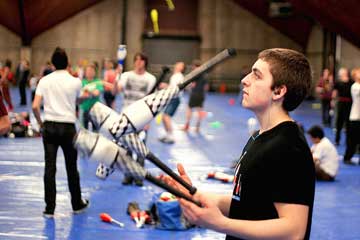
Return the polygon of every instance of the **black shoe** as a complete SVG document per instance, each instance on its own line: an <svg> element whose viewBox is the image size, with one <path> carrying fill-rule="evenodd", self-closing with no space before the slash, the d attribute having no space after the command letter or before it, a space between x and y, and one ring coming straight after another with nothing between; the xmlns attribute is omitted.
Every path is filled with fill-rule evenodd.
<svg viewBox="0 0 360 240"><path fill-rule="evenodd" d="M143 180L139 179L135 179L134 182L136 186L142 187L143 185Z"/></svg>
<svg viewBox="0 0 360 240"><path fill-rule="evenodd" d="M83 202L82 203L79 208L73 209L73 213L75 214L79 214L83 212L88 208L90 204L89 200L85 199L81 201Z"/></svg>
<svg viewBox="0 0 360 240"><path fill-rule="evenodd" d="M170 144L174 144L174 140L167 137L162 137L164 138L160 138L159 141L163 143Z"/></svg>
<svg viewBox="0 0 360 240"><path fill-rule="evenodd" d="M47 218L51 219L49 218L54 218L54 211L49 211L45 210L44 212L43 210L43 217Z"/></svg>
<svg viewBox="0 0 360 240"><path fill-rule="evenodd" d="M128 185L132 184L133 180L134 180L133 177L129 176L125 176L122 182L123 185Z"/></svg>

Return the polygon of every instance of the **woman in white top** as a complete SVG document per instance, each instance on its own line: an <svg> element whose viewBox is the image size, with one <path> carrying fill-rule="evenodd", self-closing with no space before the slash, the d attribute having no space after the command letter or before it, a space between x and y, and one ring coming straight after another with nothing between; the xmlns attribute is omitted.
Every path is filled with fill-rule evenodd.
<svg viewBox="0 0 360 240"><path fill-rule="evenodd" d="M355 81L351 87L352 105L350 114L349 119L350 120L349 124L349 128L347 132L346 150L345 152L344 159L344 163L347 163L352 164L351 159L356 151L356 147L360 144L360 68L356 68L352 70L352 74L351 74L354 81Z"/></svg>

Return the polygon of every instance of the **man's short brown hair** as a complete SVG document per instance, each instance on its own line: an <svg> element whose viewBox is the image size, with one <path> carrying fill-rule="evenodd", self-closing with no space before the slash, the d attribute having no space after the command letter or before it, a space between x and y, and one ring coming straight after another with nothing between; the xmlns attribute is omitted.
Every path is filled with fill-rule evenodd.
<svg viewBox="0 0 360 240"><path fill-rule="evenodd" d="M134 62L135 62L138 56L141 60L143 60L145 64L145 68L149 67L148 66L148 57L143 53L138 52L138 54L137 52L134 56L134 60L133 58Z"/></svg>
<svg viewBox="0 0 360 240"><path fill-rule="evenodd" d="M274 48L265 50L259 53L258 58L263 60L268 63L270 67L270 71L273 77L273 82L271 87L272 91L281 86L286 86L287 91L284 97L283 106L284 110L291 111L295 109L304 99L308 94L310 90L312 81L312 74L311 67L306 57L302 54L294 50L278 48Z"/></svg>

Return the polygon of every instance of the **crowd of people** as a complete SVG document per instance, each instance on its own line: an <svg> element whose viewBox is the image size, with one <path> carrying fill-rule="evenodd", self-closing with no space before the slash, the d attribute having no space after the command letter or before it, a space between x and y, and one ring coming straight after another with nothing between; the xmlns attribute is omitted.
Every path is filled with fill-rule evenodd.
<svg viewBox="0 0 360 240"><path fill-rule="evenodd" d="M241 80L243 93L242 102L243 107L253 111L259 123L260 130L252 132L251 136L235 166L234 192L230 195L216 195L205 193L196 193L195 198L205 209L184 200L180 200L185 217L192 223L226 233L227 239L248 238L308 238L310 233L314 193L314 180L334 181L339 168L339 157L336 147L340 144L342 127L346 129L346 149L343 163L353 164L351 160L360 143L360 68L353 69L350 74L347 68L339 68L338 78L335 78L329 69L325 69L316 86L322 106L322 122L324 127L332 127L332 117L335 115L335 146L325 134L321 126L312 126L307 132L313 145L310 149L298 124L290 117L289 112L297 108L309 92L312 82L310 65L303 55L295 51L287 49L268 49L260 53L250 72ZM26 86L30 84L33 113L42 133L45 163L44 180L45 203L44 216L53 217L56 205L56 154L59 147L63 149L73 212L80 213L89 206L89 201L81 197L80 177L77 168L77 152L71 144L76 131L77 118L85 129L90 128L89 112L92 106L103 98L106 106L116 109L115 100L118 93L123 94L122 105L117 111L121 111L132 103L151 93L154 88L162 88L179 84L184 80L185 62L175 62L172 74L168 83L158 83L155 76L147 70L149 60L144 53L135 53L132 70L124 72L122 66L109 59L104 60L104 70L100 72L98 64L94 62L72 68L64 48L56 48L50 61L46 63L39 75L30 74L29 62L24 60L17 66L15 75L11 72L12 63L8 59L1 71L0 112L0 136L11 129L8 112L13 112L14 107L9 88L11 84L19 86L19 105L27 105ZM204 103L209 86L205 76L201 75L198 81L190 86L189 102L186 112L186 121L182 130L189 131L192 111L197 109L198 115L195 131L200 131ZM175 141L171 119L175 114L180 103L180 97L171 100L164 112L163 121L166 135L158 140L164 143L172 145ZM142 181L125 174L122 184L142 186ZM178 168L181 177L191 184L190 179L180 164ZM184 190L169 177L162 177L165 182L179 189ZM144 167L144 158L135 155L134 159ZM202 65L198 61L193 61L192 70ZM148 125L142 131L145 143ZM289 187L297 189L295 194ZM129 155L134 156L130 150Z"/></svg>
<svg viewBox="0 0 360 240"><path fill-rule="evenodd" d="M89 115L90 108L97 102L104 100L104 104L115 109L115 100L118 93L122 94L122 106L118 106L120 111L136 101L151 93L157 87L162 88L180 83L184 80L185 63L179 62L174 65L174 71L168 84L164 82L159 83L154 75L147 71L148 59L144 53L136 53L133 60L133 69L123 73L123 66L109 59L104 60L104 66L101 72L96 62L86 64L81 60L77 66L72 67L64 49L56 48L50 61L43 66L39 74L30 74L29 62L25 59L17 66L15 75L11 70L12 64L10 60L6 60L5 65L1 70L0 113L0 135L6 134L12 127L11 116L23 116L14 112L14 108L9 88L11 84L19 87L19 106L26 106L28 97L26 87L30 87L31 95L32 109L43 139L45 164L44 178L45 196L46 205L42 215L46 217L53 217L56 205L56 185L55 181L56 165L56 154L59 147L63 149L68 177L68 183L71 196L71 202L74 213L79 213L88 207L90 201L81 198L80 177L77 168L77 152L72 145L72 139L77 131L75 125L78 119L81 126L87 129L91 127ZM172 131L170 117L174 115L181 99L177 98L165 111L168 117L163 118L168 140L172 135ZM142 180L134 179L126 174L122 183L126 185L134 183L138 186L143 186ZM135 160L144 166L144 159L129 151ZM146 132L150 126L146 126L142 132L144 143L146 140ZM29 124L29 114L25 112L27 116L27 124ZM172 142L162 141L166 143Z"/></svg>
<svg viewBox="0 0 360 240"><path fill-rule="evenodd" d="M345 132L345 144L346 148L344 158L344 163L347 164L353 165L351 159L359 146L360 142L359 138L360 134L360 130L359 126L360 122L360 92L359 88L360 68L354 68L351 72L346 68L343 67L338 70L338 77L335 79L332 73L329 69L324 69L322 75L319 80L316 87L316 91L319 96L321 101L322 117L322 122L325 127L334 127L335 134L334 143L338 147L341 143L341 139L343 128ZM335 117L335 122L332 126L332 118Z"/></svg>

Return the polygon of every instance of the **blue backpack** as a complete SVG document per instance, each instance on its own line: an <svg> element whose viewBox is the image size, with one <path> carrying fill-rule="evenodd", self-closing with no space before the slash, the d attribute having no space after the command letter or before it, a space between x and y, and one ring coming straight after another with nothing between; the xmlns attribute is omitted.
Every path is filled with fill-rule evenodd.
<svg viewBox="0 0 360 240"><path fill-rule="evenodd" d="M185 230L191 228L193 225L185 219L182 213L182 210L178 201L179 200L165 201L161 200L160 197L161 193L154 194L154 195L150 204L150 208L155 222L155 227L159 229L170 230Z"/></svg>

